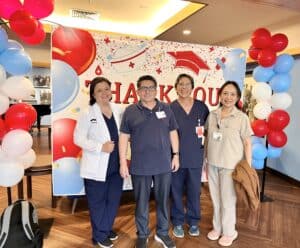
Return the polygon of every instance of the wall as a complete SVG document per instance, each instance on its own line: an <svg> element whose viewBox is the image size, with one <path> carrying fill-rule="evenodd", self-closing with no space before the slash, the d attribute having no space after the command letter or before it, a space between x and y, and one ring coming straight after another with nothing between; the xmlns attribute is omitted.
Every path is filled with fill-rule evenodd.
<svg viewBox="0 0 300 248"><path fill-rule="evenodd" d="M284 148L281 157L277 159L269 159L267 166L297 180L300 180L300 153L297 148L299 147L300 134L299 130L300 124L300 117L299 113L300 99L300 59L297 59L291 72L292 78L292 86L289 91L289 94L292 96L293 100L292 106L287 110L291 118L291 121L289 125L285 130L288 137L288 143ZM300 18L294 18L281 23L265 27L268 28L272 34L279 33L283 33L287 35L289 39L289 43L288 48L283 52L290 52L293 54L300 54ZM226 41L222 44L227 46L232 47L242 48L247 50L250 45L250 41L251 33L249 33L237 38Z"/></svg>

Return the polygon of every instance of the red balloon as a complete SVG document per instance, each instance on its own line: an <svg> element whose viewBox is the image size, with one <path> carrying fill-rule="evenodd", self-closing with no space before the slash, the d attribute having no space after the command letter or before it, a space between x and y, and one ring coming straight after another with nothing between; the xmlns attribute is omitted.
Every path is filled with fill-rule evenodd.
<svg viewBox="0 0 300 248"><path fill-rule="evenodd" d="M19 35L24 36L29 36L33 35L36 30L38 26L38 22L37 21L28 11L24 10L18 10L11 15L9 19L10 26L13 31Z"/></svg>
<svg viewBox="0 0 300 248"><path fill-rule="evenodd" d="M282 131L270 131L267 137L268 143L272 145L274 147L280 147L284 146L287 142L287 138L286 134Z"/></svg>
<svg viewBox="0 0 300 248"><path fill-rule="evenodd" d="M252 45L257 48L266 48L270 46L272 42L271 35L269 31L267 29L263 28L260 28L256 30L252 33L251 42L252 40Z"/></svg>
<svg viewBox="0 0 300 248"><path fill-rule="evenodd" d="M55 161L61 158L66 157L74 157L76 158L81 150L81 148L74 144L73 139L73 135L76 124L76 120L68 118L63 118L55 121L54 120L53 127L53 160Z"/></svg>
<svg viewBox="0 0 300 248"><path fill-rule="evenodd" d="M248 51L249 56L254 60L257 60L258 55L261 50L262 49L257 48L253 46L251 46Z"/></svg>
<svg viewBox="0 0 300 248"><path fill-rule="evenodd" d="M20 36L20 39L25 43L29 45L37 45L41 43L45 40L46 34L44 30L43 25L38 20L38 26L35 32L32 36Z"/></svg>
<svg viewBox="0 0 300 248"><path fill-rule="evenodd" d="M84 30L72 28L64 27L60 26L53 32L52 39L52 58L55 59L61 60L69 64L77 73L79 75L86 71L95 59L96 51L96 45L94 40L90 33Z"/></svg>
<svg viewBox="0 0 300 248"><path fill-rule="evenodd" d="M7 131L6 126L4 120L0 118L0 140L2 140L5 135Z"/></svg>
<svg viewBox="0 0 300 248"><path fill-rule="evenodd" d="M31 13L32 15L38 19L43 18L48 16L53 12L54 8L54 0L24 0L23 7L24 5L24 9L25 9Z"/></svg>
<svg viewBox="0 0 300 248"><path fill-rule="evenodd" d="M273 50L269 49L264 49L260 51L258 55L258 61L259 65L260 65L264 67L268 67L273 65L276 61L276 54Z"/></svg>
<svg viewBox="0 0 300 248"><path fill-rule="evenodd" d="M8 130L21 129L28 131L31 127L36 121L37 117L37 113L35 109L35 108L28 104L24 103L18 103L11 106L10 107L5 114L5 123Z"/></svg>
<svg viewBox="0 0 300 248"><path fill-rule="evenodd" d="M0 0L0 17L4 18L5 19L9 19L12 14L16 11L21 9L22 7L22 5L20 1L18 0Z"/></svg>
<svg viewBox="0 0 300 248"><path fill-rule="evenodd" d="M286 35L281 33L279 33L272 36L272 43L271 47L275 52L279 52L283 50L287 47L288 43L288 39Z"/></svg>
<svg viewBox="0 0 300 248"><path fill-rule="evenodd" d="M269 130L267 123L265 120L256 120L251 123L251 125L252 129L255 135L259 137L262 137L268 134Z"/></svg>
<svg viewBox="0 0 300 248"><path fill-rule="evenodd" d="M282 110L276 110L270 114L268 118L268 127L273 131L278 131L282 130L288 125L290 121L290 117L288 113L286 111Z"/></svg>

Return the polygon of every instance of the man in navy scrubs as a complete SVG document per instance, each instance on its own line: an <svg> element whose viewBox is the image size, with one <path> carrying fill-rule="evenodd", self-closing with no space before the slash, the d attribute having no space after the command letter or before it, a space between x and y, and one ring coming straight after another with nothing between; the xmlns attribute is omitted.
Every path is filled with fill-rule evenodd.
<svg viewBox="0 0 300 248"><path fill-rule="evenodd" d="M173 226L173 233L175 237L182 238L184 237L184 223L188 223L188 234L191 236L200 236L200 231L198 226L200 219L200 203L201 179L204 149L202 145L203 141L204 125L209 113L208 107L201 101L192 98L191 94L194 87L194 80L189 74L180 74L177 78L175 84L175 89L179 98L171 103L171 108L174 114L179 127L178 131L180 143L180 169L172 175L171 194L171 219ZM186 204L184 204L183 197L186 192Z"/></svg>
<svg viewBox="0 0 300 248"><path fill-rule="evenodd" d="M139 248L143 248L147 247L148 237L150 233L148 226L149 222L149 202L152 180L154 187L154 191L157 209L157 224L155 240L161 243L165 247L176 247L174 241L170 238L168 233L169 227L169 217L168 204L171 181L171 173L177 171L179 167L179 145L177 129L177 124L173 113L168 105L159 101L155 98L157 91L157 82L151 75L146 75L139 78L137 82L138 94L140 101L127 107L124 113L120 129L119 143L120 163L120 173L123 178L128 177L131 173L136 204L135 219L138 236L135 247ZM129 138L131 146L131 162L129 170L126 161L127 148Z"/></svg>

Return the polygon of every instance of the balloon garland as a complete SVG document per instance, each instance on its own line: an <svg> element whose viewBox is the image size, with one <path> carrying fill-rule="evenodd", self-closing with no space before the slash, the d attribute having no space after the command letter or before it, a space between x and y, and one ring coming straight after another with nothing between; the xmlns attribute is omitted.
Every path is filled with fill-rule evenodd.
<svg viewBox="0 0 300 248"><path fill-rule="evenodd" d="M251 124L253 131L256 136L253 140L257 143L253 143L252 153L253 159L253 166L257 169L262 169L264 166L264 160L266 157L271 158L278 158L281 154L282 148L287 142L287 137L283 129L289 124L290 120L289 114L285 110L292 104L292 98L287 92L291 85L291 79L290 72L294 64L294 59L291 55L284 53L277 56L277 52L283 51L288 46L288 37L284 34L278 33L272 36L269 30L265 28L259 28L252 33L251 42L252 44L248 51L250 57L258 62L259 66L256 67L253 72L253 77L256 82L252 90L252 94L258 103L254 107L253 112L256 119ZM266 148L261 139L258 143L257 138L267 136L268 147Z"/></svg>
<svg viewBox="0 0 300 248"><path fill-rule="evenodd" d="M15 40L9 40L6 31L0 27L0 115L5 114L5 118L0 118L0 141L2 141L0 148L0 165L1 169L0 178L0 186L9 187L18 183L24 177L24 170L32 165L36 158L35 152L31 148L33 143L32 136L28 132L37 119L37 115L36 111L31 105L24 103L19 103L9 106L9 99L20 101L29 97L34 90L32 82L23 76L30 72L32 68L32 62L30 57L24 50L23 46ZM37 45L44 41L46 35L42 25L39 20L51 14L54 8L54 0L24 0L23 4L18 0L0 0L0 18L8 20L0 24L8 23L12 31L16 33L23 42L30 45ZM11 77L6 77L8 72Z"/></svg>

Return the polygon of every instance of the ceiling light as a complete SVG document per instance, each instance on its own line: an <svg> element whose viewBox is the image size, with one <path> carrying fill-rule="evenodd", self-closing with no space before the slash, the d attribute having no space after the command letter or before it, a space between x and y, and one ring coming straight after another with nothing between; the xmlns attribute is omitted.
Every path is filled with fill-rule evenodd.
<svg viewBox="0 0 300 248"><path fill-rule="evenodd" d="M182 33L184 34L182 35L190 35L191 34L191 30L187 29L185 31L184 29Z"/></svg>

